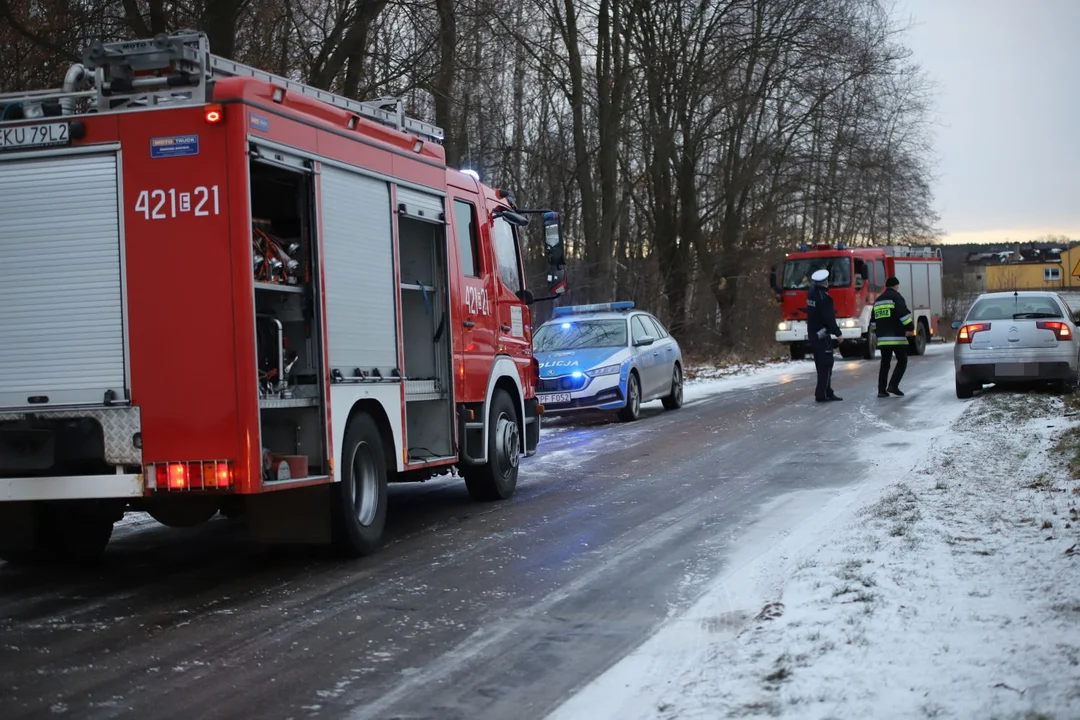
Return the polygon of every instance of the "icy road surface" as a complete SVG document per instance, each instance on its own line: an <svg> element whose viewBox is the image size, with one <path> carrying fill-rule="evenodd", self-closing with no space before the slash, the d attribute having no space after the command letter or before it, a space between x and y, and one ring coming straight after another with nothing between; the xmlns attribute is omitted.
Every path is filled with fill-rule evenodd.
<svg viewBox="0 0 1080 720"><path fill-rule="evenodd" d="M903 385L908 398L876 399L876 362L837 360L834 384L844 403L814 404L812 363L783 364L739 377L687 386L687 405L675 413L647 404L640 422L628 425L598 421L549 423L538 455L524 462L518 493L510 503L475 505L456 479L391 488L388 546L377 556L361 562L339 562L307 549L284 551L250 545L223 519L192 530L169 529L135 517L118 527L102 568L21 571L0 563L0 717L9 720L58 714L81 718L136 716L164 718L542 718L636 648L667 620L685 611L739 558L783 541L783 533L760 531L762 509L781 514L786 527L818 523L874 474L892 470L867 463L859 445L893 427L932 435L945 430L964 405L951 396L951 346L933 345L925 357L913 358Z"/></svg>

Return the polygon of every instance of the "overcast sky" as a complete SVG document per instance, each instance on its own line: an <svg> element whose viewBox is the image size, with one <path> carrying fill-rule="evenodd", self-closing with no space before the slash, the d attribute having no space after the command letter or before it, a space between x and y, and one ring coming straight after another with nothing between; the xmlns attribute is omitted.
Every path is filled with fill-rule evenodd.
<svg viewBox="0 0 1080 720"><path fill-rule="evenodd" d="M1080 0L896 0L899 19L915 23L906 39L917 60L937 84L935 148L939 158L935 198L946 242L1026 240L1048 233L1063 234L1080 241L1080 38Z"/></svg>

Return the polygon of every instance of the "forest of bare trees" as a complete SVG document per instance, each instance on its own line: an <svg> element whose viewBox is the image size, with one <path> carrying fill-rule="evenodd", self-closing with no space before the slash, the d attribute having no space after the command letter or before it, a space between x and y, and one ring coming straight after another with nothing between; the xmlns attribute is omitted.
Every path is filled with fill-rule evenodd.
<svg viewBox="0 0 1080 720"><path fill-rule="evenodd" d="M92 40L140 37L191 26L208 32L213 52L357 98L402 96L412 114L444 127L449 163L478 171L487 183L514 189L521 206L557 208L565 217L569 257L570 301L633 299L665 320L688 350L703 353L771 349L777 305L767 283L769 265L801 242L892 243L927 242L936 237L931 187L930 86L902 42L905 21L883 0L375 0L0 0L0 90L58 86L66 68ZM542 285L543 252L536 242L528 250L537 285Z"/></svg>

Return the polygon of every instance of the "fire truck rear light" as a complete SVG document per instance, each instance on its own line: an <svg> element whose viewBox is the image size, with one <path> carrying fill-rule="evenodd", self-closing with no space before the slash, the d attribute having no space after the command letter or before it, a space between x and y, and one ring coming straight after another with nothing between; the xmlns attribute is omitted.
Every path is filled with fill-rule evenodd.
<svg viewBox="0 0 1080 720"><path fill-rule="evenodd" d="M223 108L220 104L214 104L206 106L204 115L206 123L214 124L219 123L223 118L224 113Z"/></svg>
<svg viewBox="0 0 1080 720"><path fill-rule="evenodd" d="M168 489L184 489L187 485L187 475L185 466L177 464L168 465L168 470L167 474L168 480Z"/></svg>
<svg viewBox="0 0 1080 720"><path fill-rule="evenodd" d="M234 485L235 475L232 461L213 460L205 461L166 462L147 465L145 476L150 489L173 491L182 491L216 489L227 489Z"/></svg>

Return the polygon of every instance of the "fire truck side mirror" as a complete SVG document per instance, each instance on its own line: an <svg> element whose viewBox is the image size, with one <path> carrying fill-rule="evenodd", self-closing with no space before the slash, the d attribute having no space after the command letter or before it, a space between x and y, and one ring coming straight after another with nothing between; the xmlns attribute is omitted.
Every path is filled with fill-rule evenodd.
<svg viewBox="0 0 1080 720"><path fill-rule="evenodd" d="M777 270L776 265L772 265L770 269L769 282L770 288L780 297L781 292L777 278Z"/></svg>
<svg viewBox="0 0 1080 720"><path fill-rule="evenodd" d="M566 292L565 269L565 248L562 235L561 220L559 214L549 210L543 214L545 249L549 267L547 276L549 289L553 296L561 295Z"/></svg>
<svg viewBox="0 0 1080 720"><path fill-rule="evenodd" d="M526 227L529 223L528 218L516 212L505 209L500 209L493 213L493 217L503 219L512 225L519 227Z"/></svg>

